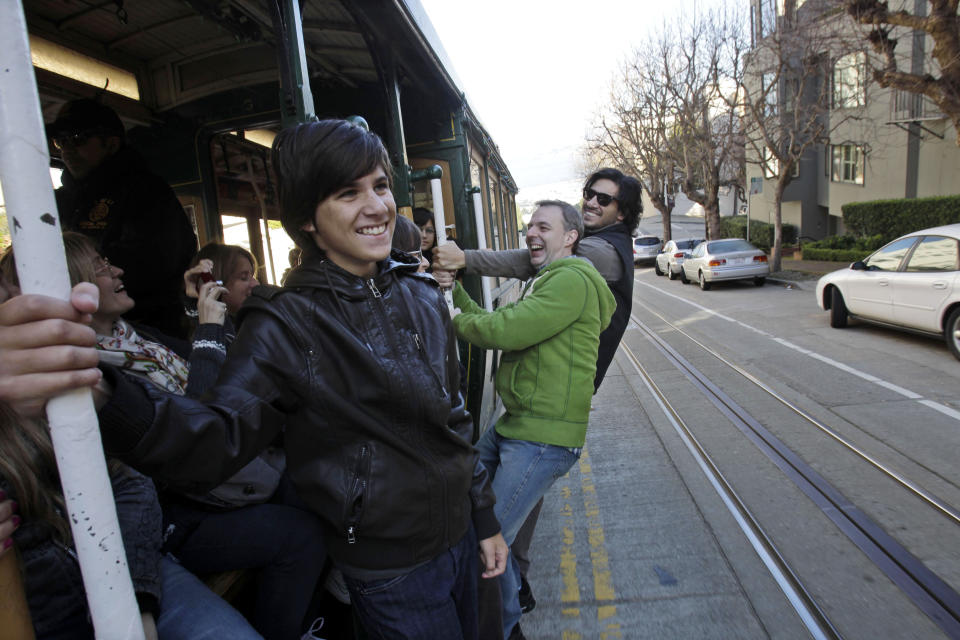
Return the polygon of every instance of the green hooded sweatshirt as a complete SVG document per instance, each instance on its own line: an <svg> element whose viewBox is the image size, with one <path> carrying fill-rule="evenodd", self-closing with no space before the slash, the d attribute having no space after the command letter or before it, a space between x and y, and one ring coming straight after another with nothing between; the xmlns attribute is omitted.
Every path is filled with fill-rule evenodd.
<svg viewBox="0 0 960 640"><path fill-rule="evenodd" d="M539 442L566 447L583 447L589 417L600 334L610 321L616 302L603 278L589 262L579 258L569 257L556 260L543 268L525 287L519 301L488 312L476 304L458 284L454 292L454 303L463 311L452 320L460 337L482 348L503 350L494 385L507 411L494 427L505 438Z"/></svg>

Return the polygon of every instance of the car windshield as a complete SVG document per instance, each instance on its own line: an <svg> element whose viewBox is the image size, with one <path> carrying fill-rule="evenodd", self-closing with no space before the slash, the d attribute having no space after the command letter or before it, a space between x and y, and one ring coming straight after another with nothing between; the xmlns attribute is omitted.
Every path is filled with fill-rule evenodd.
<svg viewBox="0 0 960 640"><path fill-rule="evenodd" d="M655 237L644 237L635 239L635 246L650 246L659 244L659 239Z"/></svg>
<svg viewBox="0 0 960 640"><path fill-rule="evenodd" d="M680 240L676 242L677 249L691 249L695 247L700 241L692 238L691 240Z"/></svg>
<svg viewBox="0 0 960 640"><path fill-rule="evenodd" d="M717 254L741 251L750 251L755 250L755 247L743 239L736 238L717 241L709 243L707 249L710 254Z"/></svg>

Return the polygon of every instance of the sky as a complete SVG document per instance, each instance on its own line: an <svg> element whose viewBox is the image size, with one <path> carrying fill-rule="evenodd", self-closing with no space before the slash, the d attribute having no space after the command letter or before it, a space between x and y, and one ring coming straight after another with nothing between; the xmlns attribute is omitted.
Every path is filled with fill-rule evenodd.
<svg viewBox="0 0 960 640"><path fill-rule="evenodd" d="M639 44L652 27L662 23L665 11L677 11L681 3L646 0L488 0L481 2L459 0L420 0L439 36L466 93L468 102L496 143L523 195L541 189L552 194L534 197L552 197L558 183L582 181L577 157L595 114L608 97L613 75L634 47Z"/></svg>

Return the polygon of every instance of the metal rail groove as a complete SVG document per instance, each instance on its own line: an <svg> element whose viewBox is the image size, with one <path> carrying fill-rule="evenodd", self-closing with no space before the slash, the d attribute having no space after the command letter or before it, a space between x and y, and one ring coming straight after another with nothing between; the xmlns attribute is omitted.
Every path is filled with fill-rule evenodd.
<svg viewBox="0 0 960 640"><path fill-rule="evenodd" d="M622 342L620 346L661 408L736 521L813 638L817 640L843 640L841 635L789 565L770 538L714 462L708 453L669 401L666 396L626 344Z"/></svg>
<svg viewBox="0 0 960 640"><path fill-rule="evenodd" d="M924 489L859 448L831 428L785 398L737 364L730 362L719 353L704 344L648 306L640 303L647 311L656 316L663 322L757 386L784 406L842 445L850 451L870 464L898 484L958 525L960 525L960 511L942 499Z"/></svg>
<svg viewBox="0 0 960 640"><path fill-rule="evenodd" d="M832 520L884 573L908 595L914 603L952 638L960 638L960 595L894 539L796 454L684 358L671 346L635 316L631 316L633 321L657 349L677 368L746 436Z"/></svg>

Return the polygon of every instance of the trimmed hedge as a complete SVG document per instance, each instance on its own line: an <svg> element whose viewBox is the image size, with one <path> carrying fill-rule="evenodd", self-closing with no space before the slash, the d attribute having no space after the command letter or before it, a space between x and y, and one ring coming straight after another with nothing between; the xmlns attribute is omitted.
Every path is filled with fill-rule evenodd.
<svg viewBox="0 0 960 640"><path fill-rule="evenodd" d="M868 250L844 249L832 249L813 247L805 244L802 249L802 259L808 260L832 261L849 263L862 260L873 252Z"/></svg>
<svg viewBox="0 0 960 640"><path fill-rule="evenodd" d="M750 225L750 242L759 248L768 252L773 245L775 225L769 223L751 220ZM746 216L721 217L721 238L746 238ZM783 223L783 231L782 246L792 245L797 242L798 230L794 224Z"/></svg>
<svg viewBox="0 0 960 640"><path fill-rule="evenodd" d="M810 260L818 260L852 262L863 259L885 244L883 236L877 235L866 237L858 237L851 235L831 236L818 241L804 243L802 247L803 259Z"/></svg>
<svg viewBox="0 0 960 640"><path fill-rule="evenodd" d="M910 199L882 200L848 203L841 206L845 226L856 236L881 236L884 244L902 235L926 228L956 223L960 223L960 195Z"/></svg>

